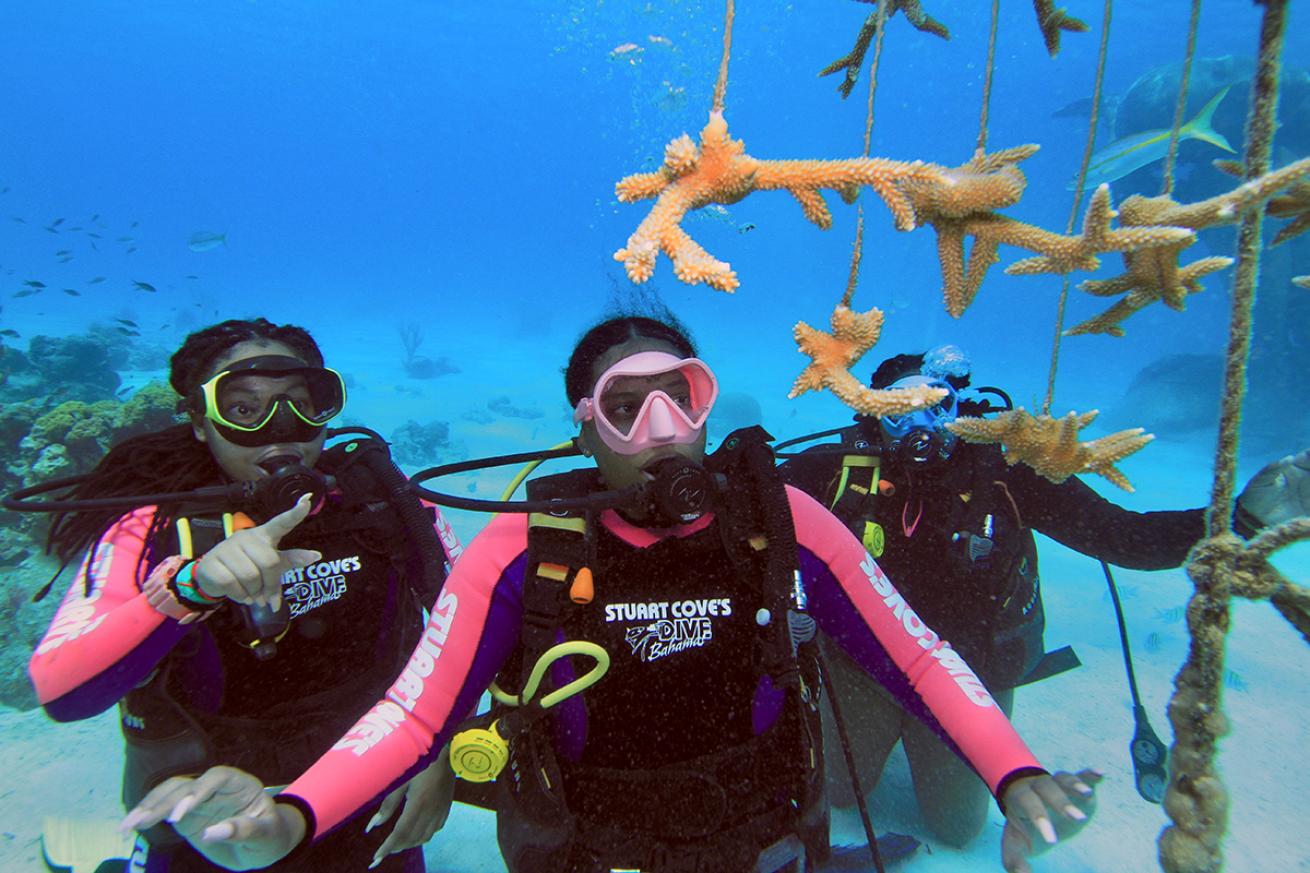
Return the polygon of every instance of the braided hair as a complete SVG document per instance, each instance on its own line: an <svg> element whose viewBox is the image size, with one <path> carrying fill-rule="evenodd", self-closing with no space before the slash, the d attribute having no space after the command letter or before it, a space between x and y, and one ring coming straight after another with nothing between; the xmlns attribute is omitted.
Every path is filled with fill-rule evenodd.
<svg viewBox="0 0 1310 873"><path fill-rule="evenodd" d="M191 423L182 423L159 431L133 437L114 445L89 475L65 499L82 500L132 495L189 491L221 481L223 473L205 444L195 439ZM307 331L294 325L276 325L262 318L247 320L228 320L190 334L170 360L169 383L180 397L179 408L195 412L195 394L215 363L228 351L244 341L263 341L284 344L309 365L323 366L321 350ZM106 531L123 513L119 510L64 511L53 515L45 550L67 564L88 548L95 548ZM138 565L138 573L159 533L172 525L173 520L166 511L155 512Z"/></svg>

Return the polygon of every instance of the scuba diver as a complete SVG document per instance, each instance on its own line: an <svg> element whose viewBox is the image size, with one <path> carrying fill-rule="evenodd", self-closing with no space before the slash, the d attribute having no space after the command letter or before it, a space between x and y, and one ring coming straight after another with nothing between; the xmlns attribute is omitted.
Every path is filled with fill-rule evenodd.
<svg viewBox="0 0 1310 873"><path fill-rule="evenodd" d="M909 608L856 538L813 499L781 482L762 428L738 429L706 457L706 425L718 392L716 378L675 323L631 314L606 320L582 335L565 370L566 393L580 432L575 444L595 465L529 482L528 501L487 506L501 510L469 545L439 595L421 643L387 693L316 764L274 797L239 769L223 767L161 784L123 821L126 827L147 827L167 818L201 851L242 870L305 851L364 807L429 764L449 740L451 765L466 779L495 778L498 844L510 873L815 871L829 850L818 709L822 669L813 643L816 625L962 756L988 785L1007 817L1001 852L1006 870L1028 871L1027 858L1085 825L1094 805L1095 771L1047 773L1039 764L965 662ZM466 720L489 685L497 702L488 714Z"/></svg>
<svg viewBox="0 0 1310 873"><path fill-rule="evenodd" d="M114 445L90 475L17 492L4 502L9 509L55 511L47 548L67 563L85 550L86 557L30 663L30 675L45 711L56 721L84 720L118 703L126 746L123 797L128 809L166 778L227 763L243 767L273 785L287 783L325 752L361 711L382 694L405 662L460 544L442 515L419 501L391 460L384 441L371 432L325 448L328 422L343 410L345 385L305 330L260 319L226 321L190 335L171 359L170 380L190 421ZM448 807L436 770L401 787L406 809L389 841L399 852L380 869L408 873L425 869L420 846L439 825ZM362 826L335 832L282 870L353 871L365 869L382 842L382 831L365 837ZM150 873L217 870L166 823L138 836L128 869ZM70 483L70 497L39 505L20 499Z"/></svg>
<svg viewBox="0 0 1310 873"><path fill-rule="evenodd" d="M970 360L957 346L945 345L923 354L902 354L884 361L871 376L873 389L933 386L948 392L936 406L899 416L857 417L855 425L786 442L779 448L838 432L841 442L818 445L789 457L780 467L784 480L830 508L863 543L923 620L947 639L976 672L1003 711L1012 715L1015 688L1079 665L1070 648L1046 653L1043 640L1045 624L1033 531L1039 531L1074 550L1118 566L1145 570L1177 567L1204 534L1204 509L1135 513L1107 501L1074 476L1056 485L1022 464L1007 465L999 446L964 443L944 426L960 415L981 415L1013 408L1003 390L987 387L962 397L970 382ZM987 787L928 729L845 653L839 639L822 642L833 673L829 699L836 699L845 722L862 787L873 789L896 742L903 742L923 818L940 841L959 848L977 836L987 818ZM1310 453L1272 463L1253 478L1238 500L1234 526L1242 534L1310 512ZM1142 795L1158 803L1163 789L1163 744L1154 760L1141 761L1134 746L1134 766ZM828 792L835 806L850 806L855 800L847 775L829 759ZM838 739L833 719L824 718L829 743ZM999 396L1005 403L999 407L983 394Z"/></svg>

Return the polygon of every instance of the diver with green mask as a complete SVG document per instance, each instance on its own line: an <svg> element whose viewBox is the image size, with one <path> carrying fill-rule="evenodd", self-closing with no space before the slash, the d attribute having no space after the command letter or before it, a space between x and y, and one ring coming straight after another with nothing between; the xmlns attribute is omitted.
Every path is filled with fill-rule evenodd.
<svg viewBox="0 0 1310 873"><path fill-rule="evenodd" d="M1074 476L1057 486L1022 464L1007 465L998 446L965 444L945 427L959 415L980 416L1013 408L1004 390L993 387L971 388L971 362L959 347L945 344L922 354L903 354L885 360L871 376L873 389L927 385L945 390L946 397L934 407L879 419L857 416L854 425L780 444L779 449L827 435L836 439L788 456L780 468L785 481L813 496L840 518L895 581L908 603L966 659L1007 714L1013 712L1015 689L1079 665L1068 646L1048 653L1044 641L1045 620L1034 531L1041 532L1074 550L1118 566L1144 570L1177 567L1204 533L1204 510L1132 512L1107 501ZM986 820L988 793L984 784L943 744L834 645L825 645L833 675L833 689L848 725L857 767L866 790L874 788L896 743L904 743L923 817L939 840L960 847L976 837ZM1238 500L1234 524L1242 534L1310 512L1310 450L1268 465L1250 481ZM1132 751L1141 796L1158 803L1164 787L1164 749L1139 713L1139 743ZM830 767L827 786L835 804L849 807L855 800L843 769ZM830 743L837 740L831 718L824 720Z"/></svg>
<svg viewBox="0 0 1310 873"><path fill-rule="evenodd" d="M188 421L120 443L87 476L26 488L5 499L10 510L54 512L48 549L66 561L86 555L29 666L44 711L58 722L89 718L117 704L126 747L123 797L128 808L169 777L227 763L247 768L272 784L287 782L328 748L351 721L346 714L371 704L400 669L423 628L423 616L461 547L445 519L414 496L380 438L365 429L328 430L345 405L345 385L306 330L258 319L226 321L190 335L171 360L170 379ZM439 769L400 787L407 803L394 833L344 829L307 855L303 865L277 869L363 870L383 844L402 850L381 868L403 873L424 869L420 846L446 810ZM137 838L130 869L173 873L217 869L166 822Z"/></svg>

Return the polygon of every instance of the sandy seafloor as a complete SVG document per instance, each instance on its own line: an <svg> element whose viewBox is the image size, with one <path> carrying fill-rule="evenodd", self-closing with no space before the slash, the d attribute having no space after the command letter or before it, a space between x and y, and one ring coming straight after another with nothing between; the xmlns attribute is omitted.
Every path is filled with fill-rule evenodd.
<svg viewBox="0 0 1310 873"><path fill-rule="evenodd" d="M1085 667L1020 691L1014 721L1039 758L1051 769L1100 768L1106 775L1094 821L1078 838L1035 861L1035 869L1049 873L1156 870L1155 841L1167 818L1135 793L1127 747L1133 728L1127 685L1110 602L1098 563L1043 538L1039 546L1048 620L1047 647L1073 644ZM1234 675L1224 703L1234 728L1221 747L1220 766L1233 798L1225 869L1236 873L1310 870L1310 853L1305 849L1302 785L1310 775L1310 732L1302 699L1306 646L1268 604L1241 602L1234 606L1228 665ZM113 713L79 724L52 725L40 711L0 713L0 871L19 873L43 869L38 836L43 815L110 818L120 814L117 798L120 745ZM506 356L481 349L473 336L451 337L450 349L464 365L464 373L423 384L417 396L394 391L399 382L381 377L388 366L359 352L332 353L348 342L328 334L328 357L349 372L375 371L352 397L351 415L388 432L412 414L423 421L434 408L453 421L452 438L473 444L480 455L547 445L570 435L565 414L477 423L462 420L460 404L476 407L514 379L514 396L543 411L562 405L556 368L539 366L536 376L507 370ZM1138 572L1118 569L1142 696L1155 730L1167 743L1170 733L1164 710L1174 674L1185 653L1186 631L1177 609L1190 588L1183 571ZM1211 447L1209 436L1187 443L1158 441L1121 466L1138 488L1128 496L1092 476L1091 483L1110 498L1134 509L1199 507L1207 498ZM430 871L503 871L494 844L494 821L488 813L456 805L448 824L427 847ZM911 834L932 844L916 811L903 758L898 752L873 800L877 828ZM934 847L897 868L924 872L999 869L1000 813L994 810L987 828L966 853ZM840 410L830 399L795 414L775 392L760 390L765 423L781 436L832 425ZM725 390L762 384L758 373L734 375L733 351L722 337L705 337L705 357L720 361ZM448 488L455 493L496 496L512 470L485 472L470 492L471 476L454 478ZM1278 557L1279 566L1299 580L1310 576L1310 547L1301 546ZM836 816L833 843L864 842L855 815ZM543 358L559 360L571 336L542 336ZM465 541L478 529L479 517L455 512L453 521ZM1250 462L1239 473L1242 482L1259 466ZM1080 392L1070 387L1065 402L1077 401Z"/></svg>

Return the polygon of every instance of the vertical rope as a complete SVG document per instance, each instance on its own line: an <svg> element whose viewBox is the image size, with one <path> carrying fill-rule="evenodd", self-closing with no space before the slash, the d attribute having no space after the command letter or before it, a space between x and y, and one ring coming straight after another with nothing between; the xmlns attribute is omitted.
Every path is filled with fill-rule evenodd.
<svg viewBox="0 0 1310 873"><path fill-rule="evenodd" d="M1071 235L1076 225L1081 199L1092 154L1094 150L1095 136L1099 115L1112 15L1113 0L1105 0L1102 19L1102 27L1088 132L1075 187L1075 195L1065 235ZM1049 415L1052 408L1065 313L1071 279L1066 275L1063 280L1057 311L1046 395L1042 412Z"/></svg>
<svg viewBox="0 0 1310 873"><path fill-rule="evenodd" d="M1264 208L1255 208L1244 213L1239 229L1224 386L1211 502L1207 515L1207 531L1210 536L1228 530L1233 504L1239 430L1246 383L1246 370L1250 348L1253 308L1259 273L1260 247ZM1286 22L1286 0L1260 0L1266 8L1262 21L1260 37L1260 52L1252 87L1251 108L1247 124L1245 163L1247 180L1268 172L1276 123L1280 61Z"/></svg>
<svg viewBox="0 0 1310 873"><path fill-rule="evenodd" d="M886 21L886 0L878 0L876 15L876 40L874 46L874 54L870 69L863 147L863 156L867 158L871 152L871 138L874 119L874 101L877 85L877 79ZM840 305L849 308L857 284L862 256L862 245L864 225L863 207L862 202L857 209L857 229L853 246L853 254L846 287Z"/></svg>
<svg viewBox="0 0 1310 873"><path fill-rule="evenodd" d="M995 51L997 39L1000 0L992 0L991 20L984 83L982 95L979 130L976 146L976 154L980 155L985 153L988 136L989 110L995 63Z"/></svg>
<svg viewBox="0 0 1310 873"><path fill-rule="evenodd" d="M734 0L726 0L723 47L721 62L713 96L712 112L723 113L726 93L734 16Z"/></svg>
<svg viewBox="0 0 1310 873"><path fill-rule="evenodd" d="M1173 176L1180 131L1183 124L1186 101L1189 87L1191 66L1194 58L1199 18L1201 7L1201 0L1193 0L1192 4L1186 52L1181 72L1180 85L1164 168L1161 195L1171 195L1174 181Z"/></svg>

